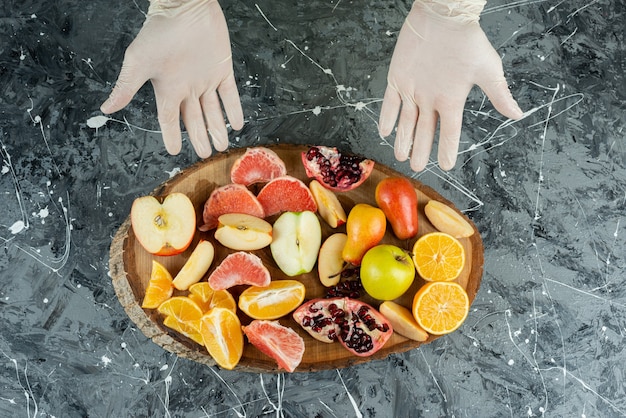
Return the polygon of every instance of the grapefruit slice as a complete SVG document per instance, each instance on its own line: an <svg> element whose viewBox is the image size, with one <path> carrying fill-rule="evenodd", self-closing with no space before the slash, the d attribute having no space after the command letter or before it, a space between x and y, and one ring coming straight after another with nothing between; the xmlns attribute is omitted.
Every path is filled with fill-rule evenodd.
<svg viewBox="0 0 626 418"><path fill-rule="evenodd" d="M208 282L212 289L217 290L227 289L237 285L252 285L260 287L265 287L269 285L271 281L271 277L269 271L264 265L261 259L257 256L251 253L240 251L228 255L216 268L208 278Z"/></svg>
<svg viewBox="0 0 626 418"><path fill-rule="evenodd" d="M279 367L284 369L289 372L293 372L301 362L305 349L305 345L304 341L300 335L292 329L281 325L278 321L258 320L253 320L249 325L244 327L243 330L250 343L263 353L275 360Z"/></svg>
<svg viewBox="0 0 626 418"><path fill-rule="evenodd" d="M287 174L287 170L284 161L273 151L264 147L255 147L253 148L248 148L242 156L235 160L231 168L231 182L248 186L257 183L266 183L273 179Z"/></svg>
<svg viewBox="0 0 626 418"><path fill-rule="evenodd" d="M257 200L259 201L265 212L265 216L270 216L284 211L297 212L308 211L317 212L317 204L310 190L305 183L298 179L289 175L285 175L274 179L268 182L260 191L257 196Z"/></svg>
<svg viewBox="0 0 626 418"><path fill-rule="evenodd" d="M216 228L218 224L218 219L220 215L232 213L241 213L251 215L260 218L265 218L265 213L263 207L260 203L255 195L247 189L245 185L231 183L214 189L205 203L203 213L203 218L204 224L198 229L205 231Z"/></svg>

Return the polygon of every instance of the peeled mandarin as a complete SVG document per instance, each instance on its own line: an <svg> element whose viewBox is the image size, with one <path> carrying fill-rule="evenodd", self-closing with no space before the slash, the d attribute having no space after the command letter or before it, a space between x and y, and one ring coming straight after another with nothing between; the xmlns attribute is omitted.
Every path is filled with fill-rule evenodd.
<svg viewBox="0 0 626 418"><path fill-rule="evenodd" d="M297 308L303 302L305 295L305 286L300 282L296 280L277 280L271 282L269 286L265 287L252 286L243 291L239 297L238 307L251 318L267 320L276 319L286 315Z"/></svg>
<svg viewBox="0 0 626 418"><path fill-rule="evenodd" d="M163 302L172 296L174 288L172 282L173 280L171 275L165 267L157 261L153 260L150 280L146 289L142 304L142 308L149 309L156 309Z"/></svg>
<svg viewBox="0 0 626 418"><path fill-rule="evenodd" d="M242 356L244 347L244 340L242 327L238 317L233 311L225 308L214 308L202 316L199 326L199 330L206 348L218 365L225 369L232 370L239 362Z"/></svg>

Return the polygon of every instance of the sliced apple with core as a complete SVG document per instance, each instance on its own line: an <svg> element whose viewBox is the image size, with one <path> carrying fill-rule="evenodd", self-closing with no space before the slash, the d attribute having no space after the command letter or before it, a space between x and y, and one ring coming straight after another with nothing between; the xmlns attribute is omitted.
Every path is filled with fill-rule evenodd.
<svg viewBox="0 0 626 418"><path fill-rule="evenodd" d="M320 247L318 259L318 273L320 281L323 286L330 287L336 285L340 280L342 271L346 263L343 259L342 254L343 248L347 240L347 235L344 233L336 233L329 236Z"/></svg>
<svg viewBox="0 0 626 418"><path fill-rule="evenodd" d="M269 245L272 241L273 229L271 224L263 219L251 215L240 213L223 214L218 217L218 226L215 232L215 236L216 240L226 247L234 250L243 251L251 251L260 249Z"/></svg>
<svg viewBox="0 0 626 418"><path fill-rule="evenodd" d="M191 285L200 281L209 269L214 259L214 247L210 241L202 240L197 244L192 253L174 279L172 283L177 290L187 290Z"/></svg>
<svg viewBox="0 0 626 418"><path fill-rule="evenodd" d="M313 180L309 183L309 187L317 205L318 211L320 215L331 228L336 228L346 223L347 217L346 213L343 207L334 192L324 187L317 180Z"/></svg>
<svg viewBox="0 0 626 418"><path fill-rule="evenodd" d="M166 196L162 203L153 196L145 196L135 199L131 208L131 224L135 236L144 249L150 253L161 256L175 255L181 253L187 249L191 243L196 229L196 213L192 202L185 194L175 192Z"/></svg>
<svg viewBox="0 0 626 418"><path fill-rule="evenodd" d="M321 244L322 235L320 222L316 214L310 211L304 211L302 212L285 212L274 222L273 229L273 239L270 245L272 255L279 268L288 276L294 276L312 271L317 259Z"/></svg>

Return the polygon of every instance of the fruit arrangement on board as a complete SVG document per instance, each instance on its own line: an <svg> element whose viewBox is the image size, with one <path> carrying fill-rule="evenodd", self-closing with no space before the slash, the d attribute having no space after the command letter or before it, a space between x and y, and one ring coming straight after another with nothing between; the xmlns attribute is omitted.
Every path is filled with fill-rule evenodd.
<svg viewBox="0 0 626 418"><path fill-rule="evenodd" d="M153 196L138 197L132 204L130 219L135 239L152 258L152 267L141 305L144 310L158 313L162 325L204 347L217 364L226 369L235 369L248 344L273 360L280 369L293 373L300 364L310 338L323 343L339 344L354 356L368 357L380 350L394 334L420 342L457 330L468 316L470 301L467 292L457 279L467 267L467 253L461 241L475 233L472 225L454 209L439 201L429 200L421 209L436 230L420 233L418 193L410 180L399 176L385 177L377 183L370 203L342 204L341 194L359 188L373 172L374 161L343 154L334 147L312 146L300 154L306 180L288 174L285 162L271 149L264 147L249 148L230 165L230 183L215 186L201 208L197 209L185 193L172 192L160 200ZM185 261L177 271L169 271L159 260L188 251ZM324 294L309 295L307 286L301 277L314 273ZM259 251L264 251L272 257L259 258ZM218 261L217 251L228 253ZM281 271L281 277L273 277L272 271Z"/></svg>

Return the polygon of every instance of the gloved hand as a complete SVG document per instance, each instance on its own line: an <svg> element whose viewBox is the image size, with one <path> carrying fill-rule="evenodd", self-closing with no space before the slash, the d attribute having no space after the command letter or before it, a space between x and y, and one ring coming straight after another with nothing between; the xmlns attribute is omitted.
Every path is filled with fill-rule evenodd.
<svg viewBox="0 0 626 418"><path fill-rule="evenodd" d="M181 146L180 114L198 157L205 158L211 155L212 150L209 135L216 150L223 151L228 148L228 134L220 103L220 99L232 128L238 130L243 127L243 114L233 71L230 43L227 24L218 0L151 0L146 20L138 35L126 50L121 72L111 95L101 106L101 111L106 114L112 113L124 108L147 80L151 81L155 93L159 123L166 149L171 154L179 154Z"/></svg>
<svg viewBox="0 0 626 418"><path fill-rule="evenodd" d="M379 132L383 137L390 135L397 120L397 128L394 150L396 160L405 161L411 152L410 165L413 171L422 171L428 162L438 120L439 128L438 160L441 168L447 170L453 168L456 162L460 138L464 105L471 88L477 83L500 113L512 119L518 119L524 116L508 89L500 58L478 23L478 17L485 4L485 0L416 0L401 29L392 58L388 75L388 84L384 97L379 122Z"/></svg>

